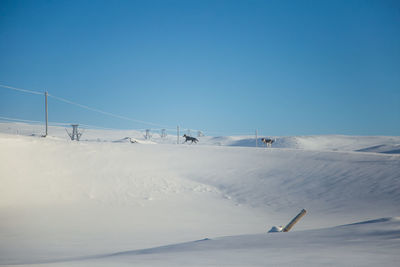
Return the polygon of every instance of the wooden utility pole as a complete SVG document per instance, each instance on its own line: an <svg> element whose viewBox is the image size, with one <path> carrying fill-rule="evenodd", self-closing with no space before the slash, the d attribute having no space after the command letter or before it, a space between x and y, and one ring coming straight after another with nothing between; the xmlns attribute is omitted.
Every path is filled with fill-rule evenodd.
<svg viewBox="0 0 400 267"><path fill-rule="evenodd" d="M161 132L161 138L164 139L167 137L166 129L162 129Z"/></svg>
<svg viewBox="0 0 400 267"><path fill-rule="evenodd" d="M288 225L287 225L283 228L282 232L287 232L291 230L291 229L294 225L295 224L306 214L306 210L304 208L299 214L290 221Z"/></svg>
<svg viewBox="0 0 400 267"><path fill-rule="evenodd" d="M258 131L256 128L255 132L256 146L257 148L258 146Z"/></svg>
<svg viewBox="0 0 400 267"><path fill-rule="evenodd" d="M146 129L145 139L148 140L152 139L151 138L150 129Z"/></svg>
<svg viewBox="0 0 400 267"><path fill-rule="evenodd" d="M46 125L44 138L45 137L48 135L48 103L47 99L48 97L48 93L46 90L45 95L45 117Z"/></svg>
<svg viewBox="0 0 400 267"><path fill-rule="evenodd" d="M179 144L179 133L180 135L179 130L179 126L177 126L177 144Z"/></svg>

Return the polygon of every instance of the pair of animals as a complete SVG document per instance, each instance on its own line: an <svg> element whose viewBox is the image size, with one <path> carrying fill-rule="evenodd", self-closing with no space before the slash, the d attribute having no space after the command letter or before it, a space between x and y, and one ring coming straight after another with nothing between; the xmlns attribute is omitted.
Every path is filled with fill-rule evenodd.
<svg viewBox="0 0 400 267"><path fill-rule="evenodd" d="M265 146L270 146L270 147L273 145L271 144L275 142L275 140L268 138L262 138L261 141L267 145ZM182 136L185 137L185 141L183 142L191 141L193 144L193 142L196 143L198 142L198 139L190 136L188 136L185 134Z"/></svg>

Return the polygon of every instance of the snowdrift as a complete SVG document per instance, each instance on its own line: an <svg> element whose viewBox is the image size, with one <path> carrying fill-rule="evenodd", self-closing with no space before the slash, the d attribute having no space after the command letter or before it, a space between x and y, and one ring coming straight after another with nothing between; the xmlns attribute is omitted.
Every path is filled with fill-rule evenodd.
<svg viewBox="0 0 400 267"><path fill-rule="evenodd" d="M99 259L121 264L139 264L143 266L162 266L167 262L172 262L176 265L190 265L219 266L224 265L233 266L262 266L266 264L274 266L278 265L297 266L322 266L327 265L344 266L379 265L385 262L393 266L397 264L400 256L396 256L388 261L388 257L397 253L399 247L396 239L400 239L400 218L382 218L374 220L367 221L325 229L302 231L288 234L262 234L224 237L212 239L207 238L191 242L148 249L122 252L98 256L88 260L88 262L95 261ZM355 250L361 250L355 254ZM374 249L374 253L369 252ZM322 251L318 248L323 247Z"/></svg>

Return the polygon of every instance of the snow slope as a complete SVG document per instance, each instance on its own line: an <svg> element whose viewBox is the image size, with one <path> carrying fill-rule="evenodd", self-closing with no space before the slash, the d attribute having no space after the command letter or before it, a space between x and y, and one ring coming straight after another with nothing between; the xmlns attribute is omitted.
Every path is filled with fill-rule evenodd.
<svg viewBox="0 0 400 267"><path fill-rule="evenodd" d="M164 140L133 144L124 137L135 138L134 132L88 131L86 141L74 142L66 139L60 128L51 129L58 133L45 138L30 135L29 125L23 125L17 134L0 134L0 265L49 266L218 266L225 265L253 266L278 265L319 266L323 265L358 266L392 265L399 260L400 236L400 207L400 157L397 153L356 152L356 150L378 146L395 146L399 137L365 137L335 136L285 137L272 149L236 146L239 142L246 143L246 137L201 137L202 145L174 145ZM288 223L304 207L309 213L288 233L266 234L271 227ZM366 223L348 225L362 221Z"/></svg>
<svg viewBox="0 0 400 267"><path fill-rule="evenodd" d="M115 253L77 259L68 259L61 262L52 262L52 266L86 266L90 265L103 266L203 266L383 266L396 266L400 259L398 253L400 233L400 218L382 218L374 220L324 229L303 231L281 234L261 234L223 237L212 239L207 238L190 242L153 248Z"/></svg>

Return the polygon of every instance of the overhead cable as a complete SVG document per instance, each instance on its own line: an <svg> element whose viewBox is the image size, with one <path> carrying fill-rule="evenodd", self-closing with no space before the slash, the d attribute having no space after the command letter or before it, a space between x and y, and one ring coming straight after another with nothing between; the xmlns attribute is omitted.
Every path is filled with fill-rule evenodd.
<svg viewBox="0 0 400 267"><path fill-rule="evenodd" d="M48 96L60 101L73 105L92 111L117 118L126 120L134 122L139 123L156 126L159 127L165 127L161 125L155 123L138 120L123 116L119 115L104 111L94 108L84 105L68 100L64 98L59 97L49 94L48 95Z"/></svg>
<svg viewBox="0 0 400 267"><path fill-rule="evenodd" d="M20 88L13 87L5 85L0 84L0 87L6 88L17 91L33 94L39 95L43 95L43 92L34 91Z"/></svg>
<svg viewBox="0 0 400 267"><path fill-rule="evenodd" d="M68 100L64 98L58 97L54 95L50 94L48 94L48 96L60 101L73 105L92 111L100 113L104 115L106 115L121 119L130 121L143 124L166 128L165 126L151 122L142 121L119 115L104 111L84 105ZM14 87L1 84L0 83L0 87L6 88L17 91L33 94L39 95L43 95L45 93L36 91L19 88Z"/></svg>

